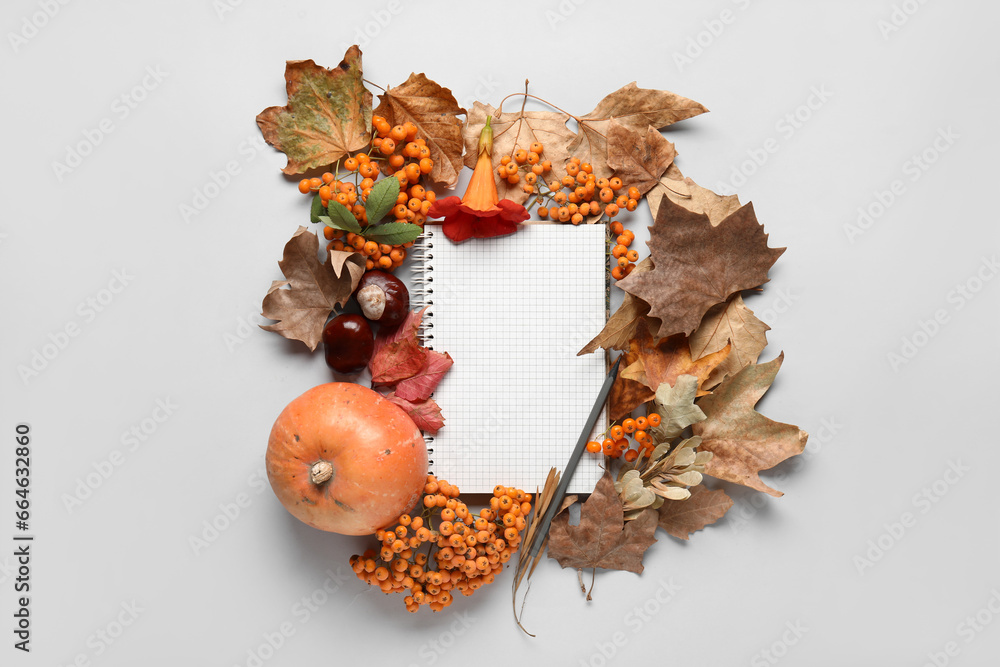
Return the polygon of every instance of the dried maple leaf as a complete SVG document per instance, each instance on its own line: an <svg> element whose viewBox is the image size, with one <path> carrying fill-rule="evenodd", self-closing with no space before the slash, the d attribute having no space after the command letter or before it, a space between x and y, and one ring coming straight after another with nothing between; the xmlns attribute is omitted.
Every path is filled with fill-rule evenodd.
<svg viewBox="0 0 1000 667"><path fill-rule="evenodd" d="M713 226L718 224L741 207L737 195L723 196L699 185L689 178L685 177L673 162L663 176L646 195L646 201L653 218L656 218L660 204L664 197L690 211L707 215Z"/></svg>
<svg viewBox="0 0 1000 667"><path fill-rule="evenodd" d="M570 156L567 147L575 135L566 125L571 116L560 112L533 111L503 112L497 116L495 107L476 101L468 114L468 121L463 132L466 148L465 165L473 169L478 158L478 142L487 117L492 115L493 140L492 161L499 198L524 203L530 196L522 190L523 183L512 185L495 173L502 157L513 153L515 147L527 149L532 142L541 142L544 147L542 158L551 162L553 170L545 176L548 181L564 176L564 165Z"/></svg>
<svg viewBox="0 0 1000 667"><path fill-rule="evenodd" d="M775 422L755 411L754 407L772 383L783 361L783 353L766 364L751 364L720 384L712 394L700 400L698 404L708 418L692 426L694 433L702 437L701 450L714 452L714 457L706 466L706 474L720 479L749 487L779 497L784 494L762 483L758 475L759 470L769 469L804 450L808 434L792 425Z"/></svg>
<svg viewBox="0 0 1000 667"><path fill-rule="evenodd" d="M674 145L669 141L654 127L648 126L644 132L633 130L614 119L609 125L607 137L607 163L626 184L636 187L642 195L655 186L676 155Z"/></svg>
<svg viewBox="0 0 1000 667"><path fill-rule="evenodd" d="M745 306L741 294L737 293L725 303L714 306L707 312L697 330L692 334L689 342L692 356L710 355L728 344L732 344L730 354L713 370L702 386L709 388L714 387L727 376L732 375L751 363L755 363L767 343L766 334L770 327L757 318L751 310Z"/></svg>
<svg viewBox="0 0 1000 667"><path fill-rule="evenodd" d="M285 78L288 101L287 106L267 108L257 116L257 123L267 143L286 154L288 164L282 169L285 174L298 174L314 168L332 164L347 154L364 149L369 143L372 96L362 83L361 50L354 44L346 53L343 61L335 68L329 69L319 66L312 60L286 62Z"/></svg>
<svg viewBox="0 0 1000 667"><path fill-rule="evenodd" d="M279 322L260 326L265 330L275 332L289 339L301 341L314 351L322 338L322 331L331 312L338 306L343 306L351 296L364 272L364 257L356 252L329 251L325 264L318 261L318 237L301 225L285 246L279 266L287 280L273 282L262 303L262 316Z"/></svg>
<svg viewBox="0 0 1000 667"><path fill-rule="evenodd" d="M710 490L701 485L689 488L690 496L687 500L668 500L658 509L658 525L669 534L680 539L688 540L690 534L716 522L732 507L734 501L722 490Z"/></svg>
<svg viewBox="0 0 1000 667"><path fill-rule="evenodd" d="M454 363L452 358L446 353L442 353L431 350L426 350L424 366L414 375L400 381L396 386L395 395L407 401L422 401L429 398L448 370Z"/></svg>
<svg viewBox="0 0 1000 667"><path fill-rule="evenodd" d="M577 353L577 356L594 352L599 348L623 350L628 348L630 340L635 337L641 323L646 323L658 329L660 325L659 321L647 316L650 304L625 292L622 304L609 319L600 333ZM653 262L647 257L638 264L632 274L644 274L653 270Z"/></svg>
<svg viewBox="0 0 1000 667"><path fill-rule="evenodd" d="M632 82L602 99L590 114L578 118L579 131L568 148L570 153L593 165L594 172L600 176L608 176L612 172L608 164L607 133L612 118L628 128L644 132L649 125L658 130L675 122L689 118L708 111L703 105L668 91L638 88L636 83Z"/></svg>
<svg viewBox="0 0 1000 667"><path fill-rule="evenodd" d="M650 304L650 316L658 318L662 323L656 336L664 337L681 332L690 334L697 328L707 310L716 304L724 302L735 292L755 287L768 281L767 272L785 249L768 248L763 226L757 222L751 203L743 206L715 227L704 214L696 214L665 199L661 204L647 243L654 267L652 271L644 273L634 272L617 283L619 287Z"/></svg>
<svg viewBox="0 0 1000 667"><path fill-rule="evenodd" d="M645 552L656 540L654 535L657 523L657 513L650 509L636 520L625 523L622 502L614 488L614 483L610 473L606 471L589 498L582 506L579 525L570 527L568 513L559 514L552 521L549 533L548 548L549 557L557 560L562 567L624 570L639 573L643 571L642 557Z"/></svg>
<svg viewBox="0 0 1000 667"><path fill-rule="evenodd" d="M630 349L635 350L636 362L622 373L622 377L638 381L654 391L664 383L673 386L680 375L685 374L697 377L699 387L707 380L714 369L725 360L730 351L730 347L728 343L721 348L710 353L695 358L689 346L687 335L677 334L657 341L645 330L630 345ZM700 390L698 396L709 393ZM639 366L634 370L630 370L634 366Z"/></svg>
<svg viewBox="0 0 1000 667"><path fill-rule="evenodd" d="M463 165L463 153L462 120L457 116L466 114L466 110L460 107L452 92L421 74L411 73L410 77L401 85L387 89L379 98L380 102L374 113L383 117L392 125L401 125L408 120L418 128L418 138L424 138L435 164L428 177L436 184L446 189L453 189L457 182Z"/></svg>
<svg viewBox="0 0 1000 667"><path fill-rule="evenodd" d="M384 397L402 408L414 422L418 429L434 434L444 426L444 420L441 414L441 409L433 399L427 399L422 401L412 402L398 396L392 391Z"/></svg>

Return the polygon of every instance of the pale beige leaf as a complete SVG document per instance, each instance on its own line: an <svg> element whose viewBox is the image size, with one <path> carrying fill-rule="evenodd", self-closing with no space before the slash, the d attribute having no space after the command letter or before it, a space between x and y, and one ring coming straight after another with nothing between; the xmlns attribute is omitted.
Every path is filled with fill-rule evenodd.
<svg viewBox="0 0 1000 667"><path fill-rule="evenodd" d="M673 162L663 176L646 195L646 201L653 218L655 219L661 202L664 197L694 213L704 213L708 218L714 227L741 207L737 195L723 196L699 185L689 178L685 177Z"/></svg>
<svg viewBox="0 0 1000 667"><path fill-rule="evenodd" d="M668 443L679 435L688 427L706 419L706 415L700 407L694 403L697 391L698 378L692 375L680 375L673 386L666 383L660 385L655 394L653 411L660 415L661 423L658 427L650 428L649 432L653 442L658 445Z"/></svg>
<svg viewBox="0 0 1000 667"><path fill-rule="evenodd" d="M689 342L692 356L696 357L710 355L731 343L731 350L728 356L713 370L702 386L709 389L715 386L727 376L732 375L751 363L756 362L767 343L766 334L770 327L757 318L751 310L745 306L741 293L736 293L725 303L714 306L707 312L697 330L692 334Z"/></svg>
<svg viewBox="0 0 1000 667"><path fill-rule="evenodd" d="M504 112L497 116L495 107L476 101L469 113L463 134L465 143L465 165L473 169L478 158L478 144L481 132L488 116L492 116L491 126L493 130L492 164L499 197L509 199L522 204L528 199L528 194L522 190L523 178L518 185L512 185L495 173L503 155L510 155L518 148L528 149L531 143L536 141L543 144L542 159L551 161L552 171L544 176L547 181L565 176L564 166L569 156L567 149L575 134L565 125L570 118L567 114L546 111Z"/></svg>

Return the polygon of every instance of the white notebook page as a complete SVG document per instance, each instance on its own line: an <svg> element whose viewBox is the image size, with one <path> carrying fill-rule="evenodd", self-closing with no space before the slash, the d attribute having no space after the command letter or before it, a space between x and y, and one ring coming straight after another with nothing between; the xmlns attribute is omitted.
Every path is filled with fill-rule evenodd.
<svg viewBox="0 0 1000 667"><path fill-rule="evenodd" d="M432 396L441 407L446 424L430 442L433 473L469 493L489 493L496 484L515 486L532 493L543 485L550 468L564 469L606 376L605 357L601 352L577 357L576 352L603 328L606 318L607 263L604 225L528 224L513 235L454 244L436 227L428 224L416 253L426 285L416 288L416 302L429 305L424 320L426 345L451 355L455 362ZM602 456L585 453L569 489L574 492L590 492L602 474ZM603 412L593 436L606 430Z"/></svg>

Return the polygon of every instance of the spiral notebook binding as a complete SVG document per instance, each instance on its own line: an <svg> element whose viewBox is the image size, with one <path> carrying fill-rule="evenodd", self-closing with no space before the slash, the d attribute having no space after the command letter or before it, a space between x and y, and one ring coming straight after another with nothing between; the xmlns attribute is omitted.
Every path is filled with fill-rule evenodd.
<svg viewBox="0 0 1000 667"><path fill-rule="evenodd" d="M418 332L419 337L425 348L434 349L433 318L433 293L434 295L432 268L434 241L432 228L425 228L423 234L414 242L410 255L413 260L414 272L411 281L412 286L409 292L410 296L411 308L418 309L426 308ZM424 438L428 451L428 472L433 475L434 435L425 434Z"/></svg>

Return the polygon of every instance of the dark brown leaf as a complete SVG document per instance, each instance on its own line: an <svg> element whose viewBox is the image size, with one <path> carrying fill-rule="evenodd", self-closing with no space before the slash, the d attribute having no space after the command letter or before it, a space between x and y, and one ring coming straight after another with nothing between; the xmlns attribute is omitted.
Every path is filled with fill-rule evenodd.
<svg viewBox="0 0 1000 667"><path fill-rule="evenodd" d="M732 507L734 501L722 490L710 490L701 485L688 488L691 495L687 500L666 500L658 511L659 527L678 539L688 540L690 534L716 522Z"/></svg>
<svg viewBox="0 0 1000 667"><path fill-rule="evenodd" d="M556 559L562 567L622 570L641 573L643 569L642 559L645 552L656 540L654 535L657 524L657 513L649 509L638 518L625 524L622 503L615 490L613 481L609 472L605 472L591 495L581 508L580 525L570 527L568 513L559 514L553 520L550 528L548 546L549 557Z"/></svg>
<svg viewBox="0 0 1000 667"><path fill-rule="evenodd" d="M618 287L650 304L650 315L662 321L657 336L664 337L677 333L691 334L697 328L705 313L715 304L724 302L735 292L755 287L768 281L767 272L785 249L768 248L763 226L758 223L751 204L745 205L714 228L706 215L694 213L664 198L651 231L648 244L654 269L646 274L636 271L617 283Z"/></svg>
<svg viewBox="0 0 1000 667"><path fill-rule="evenodd" d="M608 148L608 164L627 185L636 187L641 194L645 194L656 184L672 162L676 154L674 145L669 141L656 129L650 126L643 132L630 129L615 119L610 123L607 136Z"/></svg>
<svg viewBox="0 0 1000 667"><path fill-rule="evenodd" d="M461 108L450 90L427 78L425 74L412 73L402 85L387 89L385 93L379 96L380 103L373 113L383 116L392 125L401 125L408 120L418 127L417 137L425 139L435 165L428 176L436 184L446 189L452 189L456 184L463 165L463 139L462 134L463 122L458 116L466 113L465 109Z"/></svg>
<svg viewBox="0 0 1000 667"><path fill-rule="evenodd" d="M285 246L279 266L287 280L273 282L262 303L262 316L279 322L268 325L260 325L262 329L275 332L289 339L301 341L314 351L322 339L322 331L331 312L337 307L346 304L364 272L364 257L356 252L330 251L324 264L319 262L318 255L318 237L300 226Z"/></svg>

